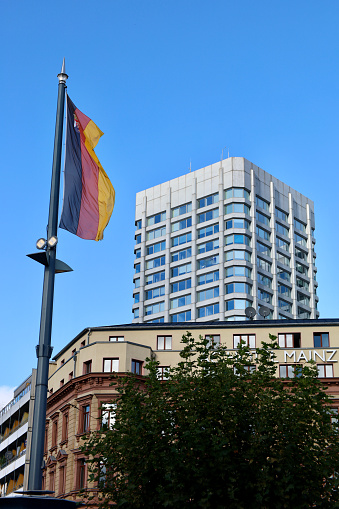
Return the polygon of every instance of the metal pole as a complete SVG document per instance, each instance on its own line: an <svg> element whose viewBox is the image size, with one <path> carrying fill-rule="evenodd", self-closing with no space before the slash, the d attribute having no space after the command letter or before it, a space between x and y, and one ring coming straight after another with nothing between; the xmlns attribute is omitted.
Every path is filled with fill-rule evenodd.
<svg viewBox="0 0 339 509"><path fill-rule="evenodd" d="M56 244L53 248L47 247L47 265L45 265L39 340L39 344L36 348L38 359L32 434L30 462L28 485L28 490L42 490L42 475L45 429L48 381L49 360L52 354L51 339L55 272L56 254ZM59 194L61 166L62 143L64 108L66 81L68 77L65 71L65 59L61 71L58 75L59 82L53 160L47 239L57 236Z"/></svg>

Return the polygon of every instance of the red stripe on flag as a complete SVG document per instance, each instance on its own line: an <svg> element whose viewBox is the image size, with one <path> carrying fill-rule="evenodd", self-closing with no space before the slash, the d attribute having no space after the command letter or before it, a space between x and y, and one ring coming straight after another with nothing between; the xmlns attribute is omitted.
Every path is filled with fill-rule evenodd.
<svg viewBox="0 0 339 509"><path fill-rule="evenodd" d="M85 145L85 136L80 128L81 148L82 174L82 193L80 210L79 221L77 231L78 236L84 239L95 240L97 234L99 222L98 188L98 181L99 169L97 165L89 154Z"/></svg>
<svg viewBox="0 0 339 509"><path fill-rule="evenodd" d="M84 114L77 108L76 108L74 113L75 113L80 123L82 130L86 130L85 129L87 125L91 120L89 117Z"/></svg>

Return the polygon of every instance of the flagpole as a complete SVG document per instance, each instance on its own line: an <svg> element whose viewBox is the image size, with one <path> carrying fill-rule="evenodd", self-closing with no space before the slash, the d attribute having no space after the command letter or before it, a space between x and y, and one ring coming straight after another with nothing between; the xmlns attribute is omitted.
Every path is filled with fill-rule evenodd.
<svg viewBox="0 0 339 509"><path fill-rule="evenodd" d="M49 360L52 354L51 339L53 306L57 239L59 195L60 181L63 126L65 94L67 75L65 71L65 60L64 58L61 71L58 75L59 79L54 147L48 225L47 232L46 253L41 314L39 344L36 348L38 360L32 433L28 485L28 491L38 491L42 489L42 476L47 399Z"/></svg>

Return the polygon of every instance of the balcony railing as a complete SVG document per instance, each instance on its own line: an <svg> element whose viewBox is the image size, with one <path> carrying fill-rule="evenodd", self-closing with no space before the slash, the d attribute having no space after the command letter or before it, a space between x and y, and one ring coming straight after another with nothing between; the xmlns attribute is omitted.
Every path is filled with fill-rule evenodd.
<svg viewBox="0 0 339 509"><path fill-rule="evenodd" d="M0 464L0 471L4 468L6 467L14 461L18 459L26 453L26 448L21 451L21 452L14 456L10 459L9 460L5 460L4 462Z"/></svg>
<svg viewBox="0 0 339 509"><path fill-rule="evenodd" d="M14 432L21 428L22 426L28 422L28 417L27 417L11 429L10 430L6 435L1 435L0 433L0 443L4 440L11 436Z"/></svg>
<svg viewBox="0 0 339 509"><path fill-rule="evenodd" d="M1 417L10 410L10 408L18 402L23 396L29 392L31 388L31 384L29 383L20 393L3 408L0 412L0 417Z"/></svg>

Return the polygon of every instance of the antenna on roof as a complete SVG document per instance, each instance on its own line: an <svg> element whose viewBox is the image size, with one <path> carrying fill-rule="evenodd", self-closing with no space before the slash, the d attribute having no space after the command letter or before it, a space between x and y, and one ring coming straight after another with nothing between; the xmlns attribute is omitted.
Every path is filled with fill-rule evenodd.
<svg viewBox="0 0 339 509"><path fill-rule="evenodd" d="M223 160L223 156L224 150L228 147L225 146L222 150L221 159L221 163ZM229 157L229 147L228 149L228 159Z"/></svg>
<svg viewBox="0 0 339 509"><path fill-rule="evenodd" d="M190 161L189 171L191 174L191 158Z"/></svg>

